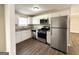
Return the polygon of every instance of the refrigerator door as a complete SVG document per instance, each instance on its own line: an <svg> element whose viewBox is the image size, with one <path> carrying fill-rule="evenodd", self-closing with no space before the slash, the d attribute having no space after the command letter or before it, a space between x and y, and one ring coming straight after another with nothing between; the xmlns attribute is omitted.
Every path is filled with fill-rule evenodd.
<svg viewBox="0 0 79 59"><path fill-rule="evenodd" d="M53 28L52 30L52 34L51 45L52 47L64 52L67 52L67 29L59 29Z"/></svg>
<svg viewBox="0 0 79 59"><path fill-rule="evenodd" d="M63 28L67 28L67 16L62 16L58 17L53 17L51 20L52 24L51 22L51 27L58 27Z"/></svg>

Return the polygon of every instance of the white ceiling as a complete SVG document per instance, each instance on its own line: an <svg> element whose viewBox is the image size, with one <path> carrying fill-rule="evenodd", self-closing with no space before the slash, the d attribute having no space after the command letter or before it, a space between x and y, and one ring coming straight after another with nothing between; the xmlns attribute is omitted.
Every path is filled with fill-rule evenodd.
<svg viewBox="0 0 79 59"><path fill-rule="evenodd" d="M19 13L29 15L35 15L48 12L52 11L52 12L64 9L67 9L71 6L67 4L16 4L15 7L16 12ZM38 6L41 10L37 11L33 11L32 9L34 6Z"/></svg>

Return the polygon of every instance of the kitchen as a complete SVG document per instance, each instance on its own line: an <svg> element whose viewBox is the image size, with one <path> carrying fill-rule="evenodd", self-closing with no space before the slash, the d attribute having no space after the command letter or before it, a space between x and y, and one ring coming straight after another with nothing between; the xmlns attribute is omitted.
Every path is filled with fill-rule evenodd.
<svg viewBox="0 0 79 59"><path fill-rule="evenodd" d="M33 59L33 58L44 59L52 58L59 59L66 59L68 58L77 59L79 54L79 5L78 1L75 0L71 1L68 0L64 1L65 0L60 1L60 0L58 1L54 0L56 1L51 0L53 1L33 0L34 1L26 0L19 0L16 2L15 0L13 1L4 1L4 0L0 2L0 54L1 58L5 59L8 58L12 59L19 58L19 59L24 58L22 59L26 58ZM6 55L8 56L6 57L2 57ZM23 57L21 56L24 55ZM13 56L10 56L11 55Z"/></svg>
<svg viewBox="0 0 79 59"><path fill-rule="evenodd" d="M17 4L13 5L7 4L6 5L2 4L0 6L1 20L0 18L1 24L0 41L1 42L0 45L0 50L1 54L18 55L64 55L62 54L67 55L65 54L70 55L78 55L79 53L79 47L78 49L79 43L78 44L79 38L79 26L78 28L79 24L79 5L61 4Z"/></svg>
<svg viewBox="0 0 79 59"><path fill-rule="evenodd" d="M40 4L36 5L28 4L24 5L18 4L20 5L15 5L15 11L16 15L15 22L15 27L16 35L15 33L16 41L16 54L19 55L19 54L22 55L46 55L50 54L49 55L53 54L58 55L63 54L61 55L66 54L68 53L68 46L70 45L69 38L69 25L70 27L69 23L70 19L69 21L70 9L70 5L48 5L44 4L46 5L41 4L40 6ZM57 52L52 52L52 51L56 51ZM46 8L50 7L49 8L49 9ZM56 7L61 7L59 8Z"/></svg>

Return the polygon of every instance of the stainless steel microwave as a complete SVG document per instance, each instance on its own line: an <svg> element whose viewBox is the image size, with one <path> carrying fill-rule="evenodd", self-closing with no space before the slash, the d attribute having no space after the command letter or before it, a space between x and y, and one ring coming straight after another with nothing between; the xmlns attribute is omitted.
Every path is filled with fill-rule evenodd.
<svg viewBox="0 0 79 59"><path fill-rule="evenodd" d="M48 24L48 19L40 19L40 24Z"/></svg>

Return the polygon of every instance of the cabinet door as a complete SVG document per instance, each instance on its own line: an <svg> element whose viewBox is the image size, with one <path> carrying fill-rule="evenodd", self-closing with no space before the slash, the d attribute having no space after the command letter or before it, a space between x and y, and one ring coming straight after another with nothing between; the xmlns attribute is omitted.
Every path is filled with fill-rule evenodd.
<svg viewBox="0 0 79 59"><path fill-rule="evenodd" d="M16 32L16 43L22 42L21 41L22 38L21 37L21 32Z"/></svg>
<svg viewBox="0 0 79 59"><path fill-rule="evenodd" d="M31 36L31 30L26 30L22 31L22 41L29 39Z"/></svg>
<svg viewBox="0 0 79 59"><path fill-rule="evenodd" d="M33 23L31 24L40 24L40 18L36 17L33 17L33 22L32 20Z"/></svg>
<svg viewBox="0 0 79 59"><path fill-rule="evenodd" d="M49 31L47 31L47 43L50 44L51 44L51 32Z"/></svg>
<svg viewBox="0 0 79 59"><path fill-rule="evenodd" d="M28 17L28 24L32 24L32 17Z"/></svg>
<svg viewBox="0 0 79 59"><path fill-rule="evenodd" d="M16 43L18 43L30 38L31 38L31 30L22 30L24 31L20 31L16 32Z"/></svg>
<svg viewBox="0 0 79 59"><path fill-rule="evenodd" d="M26 40L27 39L26 30L22 31L22 41Z"/></svg>
<svg viewBox="0 0 79 59"><path fill-rule="evenodd" d="M31 30L27 30L26 32L26 36L27 40L29 37L30 39L32 35L31 34Z"/></svg>

